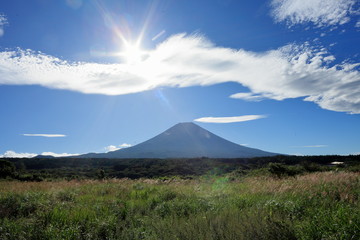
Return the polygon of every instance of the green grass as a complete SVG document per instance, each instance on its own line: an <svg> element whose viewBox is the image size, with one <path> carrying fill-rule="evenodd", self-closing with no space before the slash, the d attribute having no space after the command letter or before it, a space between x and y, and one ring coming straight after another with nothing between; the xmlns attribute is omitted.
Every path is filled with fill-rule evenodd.
<svg viewBox="0 0 360 240"><path fill-rule="evenodd" d="M157 239L293 239L360 239L360 177L359 173L334 172L323 172L288 178L256 177L252 176L236 179L224 177L203 177L196 180L184 180L178 179L156 180L148 179L130 180L126 179L99 181L92 180L49 182L27 182L5 181L0 182L0 239Z"/></svg>

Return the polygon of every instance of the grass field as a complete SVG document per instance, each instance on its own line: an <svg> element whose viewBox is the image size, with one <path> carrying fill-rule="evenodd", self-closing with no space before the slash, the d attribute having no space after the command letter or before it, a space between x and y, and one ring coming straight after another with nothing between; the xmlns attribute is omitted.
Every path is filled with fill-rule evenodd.
<svg viewBox="0 0 360 240"><path fill-rule="evenodd" d="M0 181L0 239L121 239L278 239L360 239L360 174L344 172L319 172L287 178L259 177L252 176L236 178L204 176L197 179L185 180L178 179L162 180L145 179L131 180L127 179L109 180L58 181L30 182Z"/></svg>

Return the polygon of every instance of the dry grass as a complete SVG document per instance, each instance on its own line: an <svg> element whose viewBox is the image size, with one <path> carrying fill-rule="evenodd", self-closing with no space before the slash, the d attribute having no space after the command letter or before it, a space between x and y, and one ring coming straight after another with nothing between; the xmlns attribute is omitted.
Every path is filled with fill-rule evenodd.
<svg viewBox="0 0 360 240"><path fill-rule="evenodd" d="M282 179L270 177L260 177L246 178L244 181L244 185L252 187L246 190L252 193L260 193L258 192L267 193L277 194L286 193L292 193L301 194L310 193L314 191L317 191L319 187L333 186L337 187L339 191L351 191L355 188L360 186L360 173L346 172L318 172L314 173Z"/></svg>
<svg viewBox="0 0 360 240"><path fill-rule="evenodd" d="M214 178L202 182L198 180L189 180L173 179L169 180L149 179L139 179L135 180L127 179L89 180L54 181L32 182L4 181L0 181L0 193L5 193L9 192L13 193L34 192L42 191L43 192L79 188L89 186L106 185L119 186L130 189L135 184L143 184L149 186L172 186L177 188L178 190L200 192L201 194L219 192L232 188L242 193L257 194L255 193L276 194L281 194L285 193L296 194L310 194L314 192L318 193L319 188L332 188L340 193L342 199L346 199L353 194L353 190L360 186L360 173L346 172L318 172L299 176L280 179L271 177L253 177L245 178L239 181L229 182L224 178Z"/></svg>

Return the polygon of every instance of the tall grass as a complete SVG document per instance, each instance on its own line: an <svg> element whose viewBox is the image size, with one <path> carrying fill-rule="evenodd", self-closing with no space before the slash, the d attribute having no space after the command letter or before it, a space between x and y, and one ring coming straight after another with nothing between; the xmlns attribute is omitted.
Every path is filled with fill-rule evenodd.
<svg viewBox="0 0 360 240"><path fill-rule="evenodd" d="M300 176L293 178L249 177L232 180L226 177L205 177L195 180L182 180L178 179L162 180L143 179L137 180L119 179L100 181L88 180L80 181L42 182L0 182L0 239L164 239L339 239L360 239L360 208L359 204L360 188L360 175L356 173L336 172L323 172Z"/></svg>

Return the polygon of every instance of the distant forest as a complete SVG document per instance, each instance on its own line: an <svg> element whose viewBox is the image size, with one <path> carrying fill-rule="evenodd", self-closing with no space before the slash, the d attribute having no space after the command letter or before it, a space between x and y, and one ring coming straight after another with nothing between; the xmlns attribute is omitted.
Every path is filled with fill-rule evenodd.
<svg viewBox="0 0 360 240"><path fill-rule="evenodd" d="M0 159L0 178L16 179L22 181L39 181L53 179L80 179L129 178L133 179L142 178L169 178L173 177L190 178L209 175L228 175L234 177L251 174L273 174L279 177L286 176L293 176L307 172L334 170L338 170L360 171L360 155L338 156L340 155L318 156L296 156L278 155L280 156L250 158L228 159L219 159L200 158L186 159L93 159L71 158L4 158Z"/></svg>

